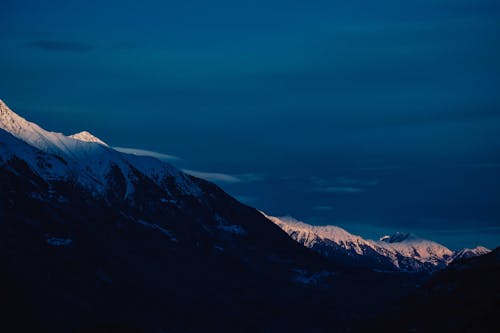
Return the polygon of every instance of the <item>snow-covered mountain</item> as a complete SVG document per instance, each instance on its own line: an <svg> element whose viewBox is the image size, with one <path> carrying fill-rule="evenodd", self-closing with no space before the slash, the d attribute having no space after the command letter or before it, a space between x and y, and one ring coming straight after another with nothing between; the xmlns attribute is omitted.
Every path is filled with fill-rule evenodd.
<svg viewBox="0 0 500 333"><path fill-rule="evenodd" d="M472 249L468 248L465 248L455 252L454 253L452 257L452 261L470 258L487 254L488 253L492 251L482 246L478 246Z"/></svg>
<svg viewBox="0 0 500 333"><path fill-rule="evenodd" d="M115 150L87 131L69 136L48 131L16 114L0 101L0 260L3 269L0 275L0 307L4 309L1 326L5 331L26 332L36 331L45 332L240 332L344 332L350 318L359 318L411 291L420 277L415 274L387 274L372 270L363 270L363 274L349 268L353 263L380 269L416 269L428 265L433 267L448 253L431 243L424 243L409 236L388 237L381 241L369 241L336 227L314 227L294 221L263 216L260 212L237 201L214 184L185 174L171 165L151 157L126 154ZM287 233L306 245L334 260L329 260L293 240Z"/></svg>
<svg viewBox="0 0 500 333"><path fill-rule="evenodd" d="M433 241L423 239L408 233L398 233L381 237L378 241L366 239L352 234L337 226L314 226L301 222L290 217L275 217L266 215L266 217L282 228L295 240L301 244L318 252L335 261L346 262L356 266L366 266L376 269L385 269L415 272L416 271L431 271L442 268L458 257L481 255L489 252L487 248L480 247L473 250L464 249L455 253L446 247Z"/></svg>
<svg viewBox="0 0 500 333"><path fill-rule="evenodd" d="M121 153L115 150L98 138L86 131L69 136L58 133L46 131L38 125L28 121L10 110L7 105L0 100L0 129L5 130L1 137L6 137L6 132L21 140L34 149L23 147L12 150L16 152L20 149L26 151L23 157L33 170L45 178L75 181L82 186L98 195L103 194L111 188L116 191L115 180L120 179L124 186L120 190L122 197L126 199L134 194L134 185L140 175L145 175L164 189L171 192L173 185L179 192L189 195L196 196L200 194L200 189L188 176L170 165L154 158ZM41 159L39 150L59 159L58 163L40 163ZM12 142L11 139L4 138ZM6 154L2 154L4 159Z"/></svg>
<svg viewBox="0 0 500 333"><path fill-rule="evenodd" d="M302 316L304 325L309 324L321 308L313 302L313 295L320 292L316 284L321 284L342 267L332 265L319 256L293 241L279 228L254 209L240 203L210 182L185 174L169 164L154 158L118 152L90 133L83 132L70 136L48 131L18 115L0 101L0 260L3 268L0 280L0 307L10 309L2 317L3 330L20 332L39 331L48 332L95 331L92 325L101 322L129 323L143 332L226 332L245 331L249 326L261 332L268 326L294 328L286 322L287 315ZM283 295L297 307L288 306ZM218 315L228 318L221 322ZM137 330L116 329L121 332ZM199 320L193 321L193 312ZM324 320L319 326L328 326ZM269 311L259 311L269 306Z"/></svg>

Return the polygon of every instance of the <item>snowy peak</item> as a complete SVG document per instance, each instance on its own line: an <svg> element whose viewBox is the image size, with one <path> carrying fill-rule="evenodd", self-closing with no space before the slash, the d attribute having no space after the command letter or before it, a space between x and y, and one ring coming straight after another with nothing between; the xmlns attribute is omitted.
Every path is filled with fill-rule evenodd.
<svg viewBox="0 0 500 333"><path fill-rule="evenodd" d="M368 246L365 240L358 236L354 235L339 227L335 226L314 226L301 222L290 217L281 217L279 218L265 215L267 218L277 225L296 241L309 248L320 246L326 242L330 244L332 243L337 244L347 250L359 255L363 255L367 246Z"/></svg>
<svg viewBox="0 0 500 333"><path fill-rule="evenodd" d="M397 243L412 240L416 240L419 238L411 233L407 233L397 232L395 234L391 235L386 235L380 238L380 241L388 243Z"/></svg>
<svg viewBox="0 0 500 333"><path fill-rule="evenodd" d="M24 138L29 136L34 137L41 135L45 131L35 124L27 121L27 120L21 117L11 110L4 102L0 100L0 128L1 128L10 133L16 137L24 140Z"/></svg>
<svg viewBox="0 0 500 333"><path fill-rule="evenodd" d="M45 130L36 124L28 121L11 110L5 103L1 102L0 105L0 128L8 132L17 138L40 150L67 158L74 158L74 156L78 147L82 148L81 141L71 138L65 136L61 133L50 132Z"/></svg>
<svg viewBox="0 0 500 333"><path fill-rule="evenodd" d="M0 101L0 128L33 148L36 148L35 152L31 151L27 155L20 152L21 145L15 143L6 136L2 140L11 143L3 147L9 156L16 156L24 160L36 161L28 164L37 166L37 159L48 159L56 156L66 165L65 170L45 168L44 175L49 173L51 179L66 179L70 176L74 181L95 193L106 193L112 187L116 187L114 178L119 179L120 186L125 188L123 198L129 198L135 191L135 184L139 182L140 178L147 177L162 188L170 190L174 187L178 191L191 196L198 196L202 194L200 188L184 174L167 163L152 157L136 156L121 153L111 148L103 141L86 131L69 136L45 130L36 124L28 121L15 113L4 103ZM53 165L53 162L46 165Z"/></svg>
<svg viewBox="0 0 500 333"><path fill-rule="evenodd" d="M452 259L453 261L456 260L469 258L478 256L486 254L492 251L482 246L478 246L474 248L473 249L465 248L454 253Z"/></svg>
<svg viewBox="0 0 500 333"><path fill-rule="evenodd" d="M89 132L87 131L82 131L82 132L75 134L69 136L69 137L85 142L91 142L101 144L101 145L108 146L105 142L95 136Z"/></svg>
<svg viewBox="0 0 500 333"><path fill-rule="evenodd" d="M340 254L352 261L357 260L364 263L370 262L370 266L384 268L391 267L396 270L411 271L434 270L445 266L452 256L453 252L441 244L428 240L422 239L410 233L399 233L389 236L384 236L378 241L369 240L353 234L337 226L313 226L288 217L283 218L264 215L280 227L295 240L303 245L332 258L337 258Z"/></svg>

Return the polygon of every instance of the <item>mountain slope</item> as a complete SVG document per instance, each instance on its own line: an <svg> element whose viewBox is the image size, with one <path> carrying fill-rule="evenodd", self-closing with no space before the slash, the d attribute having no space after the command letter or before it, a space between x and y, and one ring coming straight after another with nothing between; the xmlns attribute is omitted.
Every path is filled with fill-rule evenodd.
<svg viewBox="0 0 500 333"><path fill-rule="evenodd" d="M498 317L500 313L500 254L500 247L483 255L457 260L441 271L437 273L416 292L405 300L397 304L383 315L375 319L361 323L353 332L379 331L388 332L486 332L498 332Z"/></svg>
<svg viewBox="0 0 500 333"><path fill-rule="evenodd" d="M70 137L47 131L17 115L0 101L0 260L3 270L0 276L0 306L4 309L0 329L9 332L322 332L343 332L353 320L373 315L395 300L413 291L420 277L407 274L384 274L364 269L351 269L346 261L331 262L293 240L280 228L256 210L240 203L212 183L187 175L168 164L153 158L120 153L92 134L83 131ZM360 238L358 246L365 245Z"/></svg>
<svg viewBox="0 0 500 333"><path fill-rule="evenodd" d="M327 316L311 325L317 329L326 328L347 315L335 303L325 286L334 274L341 274L343 267L332 265L316 254L293 241L280 229L255 210L240 203L209 182L184 174L170 165L153 158L119 153L88 134L67 137L61 134L49 132L25 120L0 103L0 260L2 264L0 306L9 310L1 316L6 331L34 331L67 332L81 329L94 331L109 326L136 328L143 332L177 331L186 332L225 332L240 331L257 332L279 327L299 332L310 326L316 314L335 310L336 316ZM302 318L291 325L286 318L291 314Z"/></svg>
<svg viewBox="0 0 500 333"><path fill-rule="evenodd" d="M212 183L187 175L168 164L153 158L119 153L88 132L70 137L47 131L25 120L0 102L0 260L3 270L0 276L0 305L3 309L1 328L6 331L31 332L107 332L111 331L158 332L323 332L342 331L349 321L382 308L380 300L374 307L373 300L383 298L385 304L411 291L407 280L396 276L388 277L372 272L360 275L341 264L334 264L292 240L286 233L256 210L240 203ZM367 297L353 298L361 290Z"/></svg>
<svg viewBox="0 0 500 333"><path fill-rule="evenodd" d="M470 258L486 254L492 251L482 246L478 246L472 249L466 248L465 248L455 252L452 257L452 261L453 261Z"/></svg>
<svg viewBox="0 0 500 333"><path fill-rule="evenodd" d="M96 194L103 194L112 186L111 182L117 177L123 182L120 194L125 198L132 196L135 190L134 185L138 176L138 172L147 177L166 190L168 185L175 187L177 191L189 195L197 195L200 191L196 184L186 175L168 164L149 157L141 157L121 153L109 147L101 140L86 132L79 133L69 137L59 133L49 132L17 115L7 107L4 103L0 100L0 128L31 146L51 155L54 155L65 161L66 167L62 169L45 168L44 172L53 179L70 180L75 182Z"/></svg>
<svg viewBox="0 0 500 333"><path fill-rule="evenodd" d="M473 251L465 249L455 253L444 246L435 242L423 239L411 234L403 233L382 237L379 241L367 240L352 234L341 228L334 226L312 226L289 217L278 217L266 216L279 226L295 240L301 244L322 254L335 262L362 267L370 267L376 269L416 272L423 271L434 271L444 267L456 258L483 254L489 252L487 248L479 247Z"/></svg>

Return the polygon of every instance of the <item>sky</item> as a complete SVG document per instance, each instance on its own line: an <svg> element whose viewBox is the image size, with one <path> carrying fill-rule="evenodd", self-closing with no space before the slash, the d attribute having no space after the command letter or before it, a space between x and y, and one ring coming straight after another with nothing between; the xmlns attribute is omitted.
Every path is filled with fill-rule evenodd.
<svg viewBox="0 0 500 333"><path fill-rule="evenodd" d="M371 239L393 232L404 231L431 238L451 247L500 246L500 3L495 0L424 0L411 2L398 0L306 1L289 0L215 1L187 0L180 1L2 0L0 15L0 96L14 111L48 129L69 134L87 130L114 146L137 153L148 151L197 176L212 180L241 201L276 216L289 215L314 225L334 224Z"/></svg>

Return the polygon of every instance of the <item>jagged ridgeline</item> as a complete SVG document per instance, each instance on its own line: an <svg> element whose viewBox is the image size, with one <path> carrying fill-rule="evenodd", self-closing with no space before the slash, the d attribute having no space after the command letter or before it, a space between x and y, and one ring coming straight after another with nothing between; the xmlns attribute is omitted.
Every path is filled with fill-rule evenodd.
<svg viewBox="0 0 500 333"><path fill-rule="evenodd" d="M2 265L0 303L3 309L0 330L10 332L344 332L356 321L376 314L393 301L413 291L421 278L418 274L383 273L375 271L371 265L354 266L349 263L331 260L292 239L282 228L258 211L239 202L211 183L185 174L169 164L154 158L118 152L96 136L84 131L70 136L48 131L16 114L0 101L0 261Z"/></svg>

